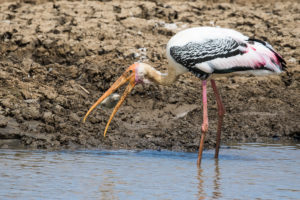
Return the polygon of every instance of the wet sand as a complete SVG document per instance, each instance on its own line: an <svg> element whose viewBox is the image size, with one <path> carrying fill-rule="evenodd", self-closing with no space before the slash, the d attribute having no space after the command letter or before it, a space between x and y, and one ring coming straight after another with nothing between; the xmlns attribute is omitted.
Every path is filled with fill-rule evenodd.
<svg viewBox="0 0 300 200"><path fill-rule="evenodd" d="M184 75L174 84L168 87L151 84L137 86L116 115L111 124L106 138L102 134L111 111L107 109L98 109L91 114L84 125L81 119L92 104L118 77L132 63L142 61L150 64L163 71L166 65L165 47L170 37L180 30L197 26L221 26L235 29L249 36L268 41L287 60L288 70L279 76L261 77L243 77L221 78L217 82L226 110L222 138L222 144L232 141L257 142L272 140L299 140L300 136L300 64L299 37L300 5L298 1L279 2L273 1L238 1L218 3L203 1L188 2L174 1L61 1L52 2L28 0L30 1L4 2L0 4L0 147L5 148L18 145L34 148L58 149L63 148L113 148L136 149L162 149L190 151L196 151L198 147L202 120L201 81L189 73ZM208 90L209 128L206 141L206 148L214 146L217 127L217 109L211 86Z"/></svg>

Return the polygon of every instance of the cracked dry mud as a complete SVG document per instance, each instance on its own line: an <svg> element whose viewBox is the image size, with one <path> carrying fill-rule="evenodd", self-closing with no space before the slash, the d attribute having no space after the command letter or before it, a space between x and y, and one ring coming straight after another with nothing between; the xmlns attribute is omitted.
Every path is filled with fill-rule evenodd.
<svg viewBox="0 0 300 200"><path fill-rule="evenodd" d="M174 84L168 87L153 85L137 86L121 108L113 120L108 131L108 136L104 138L102 133L112 110L106 109L98 109L91 114L86 123L82 123L82 118L92 104L118 77L131 64L138 61L148 62L160 70L166 70L165 46L170 37L180 30L190 27L201 26L221 26L235 29L247 35L268 41L287 60L288 70L279 76L261 77L244 77L222 78L217 82L226 110L221 143L238 142L255 142L272 140L299 140L300 136L300 61L299 41L300 29L300 5L298 1L277 2L273 1L233 1L237 3L216 3L209 1L112 1L58 1L54 2L27 0L26 1L0 2L0 147L5 148L19 146L54 149L63 148L115 148L138 149L164 149L190 151L196 151L198 147L202 120L201 81L189 73L184 75ZM211 86L208 90L209 120L209 129L206 140L206 148L214 147L217 125L217 109Z"/></svg>

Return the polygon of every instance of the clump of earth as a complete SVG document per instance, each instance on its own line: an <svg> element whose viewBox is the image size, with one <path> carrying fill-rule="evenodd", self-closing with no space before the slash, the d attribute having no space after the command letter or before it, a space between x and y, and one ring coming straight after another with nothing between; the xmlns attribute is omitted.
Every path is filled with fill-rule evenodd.
<svg viewBox="0 0 300 200"><path fill-rule="evenodd" d="M135 62L145 62L162 71L166 70L166 62L165 48L168 41L176 32L190 27L203 26L217 26L235 29L249 36L268 41L287 61L288 70L279 76L259 77L250 76L242 77L220 78L217 82L226 110L222 136L222 144L237 142L286 141L299 141L300 135L300 53L299 49L300 21L300 5L298 1L286 1L282 2L273 0L259 1L162 1L158 0L150 1L43 1L26 0L11 2L0 2L0 147L7 148L18 146L37 148L58 149L62 148L165 149L183 151L197 151L199 143L202 121L201 80L189 73L181 76L177 82L167 87L153 84L136 86L113 120L108 130L107 136L103 138L103 131L112 110L101 106L91 113L86 123L82 123L83 117L89 108L110 86L122 73L126 68ZM215 143L217 124L217 106L210 86L208 92L209 129L204 147L211 148ZM121 94L122 90L116 92Z"/></svg>

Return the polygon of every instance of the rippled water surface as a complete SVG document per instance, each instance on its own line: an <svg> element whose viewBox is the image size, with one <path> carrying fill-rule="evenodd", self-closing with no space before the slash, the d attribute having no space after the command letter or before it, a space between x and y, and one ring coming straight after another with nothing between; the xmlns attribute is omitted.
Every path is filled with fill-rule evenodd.
<svg viewBox="0 0 300 200"><path fill-rule="evenodd" d="M125 199L180 199L300 199L300 144L285 145L275 144L256 144L240 144L221 148L219 161L214 159L213 151L204 151L201 169L197 169L196 165L197 153L182 153L166 151L95 151L88 150L80 151L59 151L55 152L24 150L14 150L0 149L0 199Z"/></svg>

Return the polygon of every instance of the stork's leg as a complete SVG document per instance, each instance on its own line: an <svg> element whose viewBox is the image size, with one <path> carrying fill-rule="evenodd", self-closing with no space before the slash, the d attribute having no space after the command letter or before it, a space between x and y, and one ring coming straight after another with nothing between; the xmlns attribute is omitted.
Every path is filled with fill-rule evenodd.
<svg viewBox="0 0 300 200"><path fill-rule="evenodd" d="M214 80L212 78L211 80L211 84L216 98L218 110L218 123L217 134L216 143L215 154L215 158L218 158L220 145L221 135L221 129L223 121L223 117L225 113L225 110L220 96Z"/></svg>
<svg viewBox="0 0 300 200"><path fill-rule="evenodd" d="M208 129L208 121L207 104L207 84L206 80L203 80L202 83L202 88L203 96L202 94L203 102L203 121L201 129L201 137L200 142L198 155L197 166L200 167L202 156L203 149L205 137L206 133Z"/></svg>

